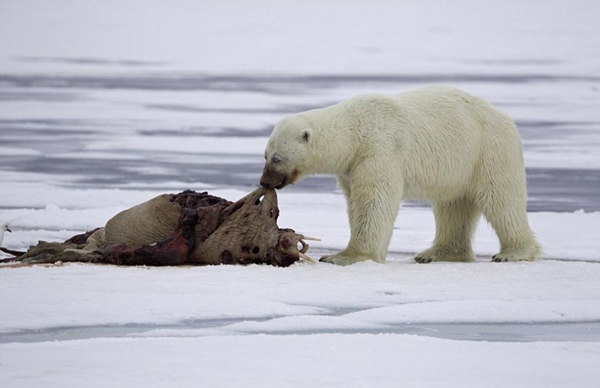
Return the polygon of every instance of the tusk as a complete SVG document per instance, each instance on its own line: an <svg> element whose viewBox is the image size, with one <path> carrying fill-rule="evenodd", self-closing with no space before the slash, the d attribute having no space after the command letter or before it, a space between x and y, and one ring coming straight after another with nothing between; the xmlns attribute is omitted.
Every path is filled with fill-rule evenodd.
<svg viewBox="0 0 600 388"><path fill-rule="evenodd" d="M302 253L306 253L309 247L309 246L306 242L301 239L297 242L300 243L302 246L302 248L300 249L297 250Z"/></svg>
<svg viewBox="0 0 600 388"><path fill-rule="evenodd" d="M299 256L303 259L311 263L316 263L316 261L305 254L301 252L299 252Z"/></svg>
<svg viewBox="0 0 600 388"><path fill-rule="evenodd" d="M321 241L321 239L319 238L303 235L300 236L302 236L301 238L305 240L314 241Z"/></svg>

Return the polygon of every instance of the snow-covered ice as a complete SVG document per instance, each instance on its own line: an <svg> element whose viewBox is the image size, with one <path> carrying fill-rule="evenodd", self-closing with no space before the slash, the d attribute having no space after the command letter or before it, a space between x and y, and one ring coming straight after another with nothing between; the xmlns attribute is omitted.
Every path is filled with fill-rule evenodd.
<svg viewBox="0 0 600 388"><path fill-rule="evenodd" d="M326 1L157 1L137 2L5 0L0 3L0 219L9 223L13 232L4 236L3 246L20 251L40 240L57 241L104 224L113 214L161 193L203 189L232 200L241 197L259 183L264 147L273 124L283 115L330 104L363 92L393 93L428 84L447 83L486 98L516 119L522 136L529 183L529 219L545 249L546 259L531 263L490 263L499 242L483 219L475 237L476 263L414 264L411 256L430 245L435 230L432 212L421 203L407 202L397 219L387 264L363 263L347 267L302 263L284 269L264 266L233 267L124 268L78 264L0 269L0 386L5 387L157 386L348 387L596 387L600 379L600 109L600 33L598 1ZM323 239L308 251L315 257L343 248L350 237L343 197L330 177L316 177L279 192L280 225Z"/></svg>
<svg viewBox="0 0 600 388"><path fill-rule="evenodd" d="M291 335L287 336L267 335L188 338L122 339L98 339L40 343L33 352L28 344L10 344L3 347L3 355L7 358L5 380L16 386L58 386L56 376L67 375L66 386L129 386L162 387L166 386L255 387L294 387L303 386L336 387L344 386L359 387L423 387L444 386L467 387L545 387L596 386L598 381L598 343L495 343L441 340L424 337L391 334L371 335L320 334L309 336ZM34 365L35 373L24 374L16 372L22 364ZM64 370L64 365L76 365L78 370Z"/></svg>

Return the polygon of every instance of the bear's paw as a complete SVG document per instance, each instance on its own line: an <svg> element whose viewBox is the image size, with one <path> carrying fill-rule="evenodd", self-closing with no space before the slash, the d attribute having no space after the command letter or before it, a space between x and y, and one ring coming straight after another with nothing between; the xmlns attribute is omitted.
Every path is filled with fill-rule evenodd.
<svg viewBox="0 0 600 388"><path fill-rule="evenodd" d="M337 265L344 266L351 265L356 263L365 261L373 259L369 257L364 255L353 255L342 252L331 255L321 257L320 262L324 262Z"/></svg>
<svg viewBox="0 0 600 388"><path fill-rule="evenodd" d="M536 255L532 252L524 251L519 252L515 252L501 253L503 252L497 254L492 257L492 262L508 262L529 261L533 261L536 259Z"/></svg>
<svg viewBox="0 0 600 388"><path fill-rule="evenodd" d="M414 260L418 263L423 264L434 262L442 261L451 262L470 262L475 261L475 256L473 252L469 250L464 249L458 250L449 248L437 247L433 247L416 255Z"/></svg>

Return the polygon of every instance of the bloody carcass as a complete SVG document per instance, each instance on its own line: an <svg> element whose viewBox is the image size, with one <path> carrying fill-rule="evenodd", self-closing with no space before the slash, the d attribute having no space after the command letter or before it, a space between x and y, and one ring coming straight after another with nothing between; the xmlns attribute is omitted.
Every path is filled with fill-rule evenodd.
<svg viewBox="0 0 600 388"><path fill-rule="evenodd" d="M234 203L204 192L185 191L178 194L164 194L117 214L103 227L87 233L75 236L62 243L41 242L20 256L3 260L32 264L63 262L86 262L125 265L171 266L178 265L263 264L286 267L301 259L313 261L305 254L309 245L304 241L314 239L297 233L291 229L280 229L277 224L279 209L275 190L260 187Z"/></svg>

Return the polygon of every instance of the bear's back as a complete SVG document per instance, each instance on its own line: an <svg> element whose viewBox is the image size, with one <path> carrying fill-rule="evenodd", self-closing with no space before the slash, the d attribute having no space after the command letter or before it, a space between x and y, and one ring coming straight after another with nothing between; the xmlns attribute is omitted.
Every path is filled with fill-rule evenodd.
<svg viewBox="0 0 600 388"><path fill-rule="evenodd" d="M508 157L517 158L521 152L521 145L517 130L510 118L485 101L455 88L444 86L430 86L391 96L398 105L402 119L402 125L392 130L399 132L397 147L403 166L407 194L412 197L436 197L442 188L448 194L454 192L458 195L470 182L476 172L490 161L498 161Z"/></svg>

